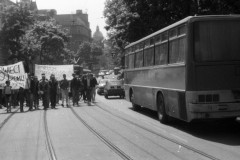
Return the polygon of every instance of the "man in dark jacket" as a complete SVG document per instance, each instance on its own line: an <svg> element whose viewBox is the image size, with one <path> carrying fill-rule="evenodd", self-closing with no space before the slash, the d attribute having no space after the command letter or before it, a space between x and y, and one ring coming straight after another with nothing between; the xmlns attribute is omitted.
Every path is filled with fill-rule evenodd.
<svg viewBox="0 0 240 160"><path fill-rule="evenodd" d="M49 85L49 94L50 98L51 106L52 109L56 108L56 99L58 86L58 82L56 81L54 73L53 75L52 73L50 78Z"/></svg>
<svg viewBox="0 0 240 160"><path fill-rule="evenodd" d="M92 88L95 87L95 83L94 82L91 78L91 75L89 74L87 74L87 78L83 80L83 84L86 91L86 96L88 103L88 105L91 105L91 98Z"/></svg>
<svg viewBox="0 0 240 160"><path fill-rule="evenodd" d="M42 74L42 78L39 83L39 92L42 96L42 98L44 109L45 111L49 106L49 83L45 76L45 74Z"/></svg>
<svg viewBox="0 0 240 160"><path fill-rule="evenodd" d="M37 76L34 76L33 82L34 86L33 91L32 89L33 99L33 104L35 109L39 109L39 97L38 90L39 82Z"/></svg>
<svg viewBox="0 0 240 160"><path fill-rule="evenodd" d="M72 95L73 107L76 103L78 105L79 98L79 94L81 86L81 83L79 79L77 79L76 74L75 76L75 72L73 75L73 79L71 81L70 88Z"/></svg>

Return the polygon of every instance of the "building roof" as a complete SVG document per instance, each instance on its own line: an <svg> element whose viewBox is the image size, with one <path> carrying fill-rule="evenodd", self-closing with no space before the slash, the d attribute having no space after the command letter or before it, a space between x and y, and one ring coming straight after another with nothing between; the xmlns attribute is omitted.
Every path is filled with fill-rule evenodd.
<svg viewBox="0 0 240 160"><path fill-rule="evenodd" d="M60 15L56 15L55 14L54 19L56 19L57 22L62 25L79 25L83 26L87 28L89 28L87 24L79 17L74 14L58 14Z"/></svg>

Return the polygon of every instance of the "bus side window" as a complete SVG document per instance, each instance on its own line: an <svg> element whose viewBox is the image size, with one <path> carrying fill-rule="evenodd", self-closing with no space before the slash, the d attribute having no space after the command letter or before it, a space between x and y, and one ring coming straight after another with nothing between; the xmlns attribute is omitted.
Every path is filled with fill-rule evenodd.
<svg viewBox="0 0 240 160"><path fill-rule="evenodd" d="M150 40L146 40L146 44L148 45L145 45L144 54L144 66L152 66L154 63L154 45L153 41L154 43L153 39L148 39Z"/></svg>
<svg viewBox="0 0 240 160"><path fill-rule="evenodd" d="M129 56L127 55L125 55L125 69L128 69L129 65L128 67L129 61L128 63L129 59Z"/></svg>
<svg viewBox="0 0 240 160"><path fill-rule="evenodd" d="M137 52L135 58L135 68L139 68L143 66L143 51L141 50Z"/></svg>
<svg viewBox="0 0 240 160"><path fill-rule="evenodd" d="M155 65L162 65L167 64L168 60L168 45L167 36L167 32L163 33L162 35L160 35L155 44Z"/></svg>
<svg viewBox="0 0 240 160"><path fill-rule="evenodd" d="M169 63L179 63L184 62L185 58L186 42L186 36L182 36L182 33L180 32L181 33L177 33L182 30L174 28L174 29L171 30L169 36Z"/></svg>
<svg viewBox="0 0 240 160"><path fill-rule="evenodd" d="M129 56L129 65L128 65L130 69L134 68L134 53L131 53Z"/></svg>

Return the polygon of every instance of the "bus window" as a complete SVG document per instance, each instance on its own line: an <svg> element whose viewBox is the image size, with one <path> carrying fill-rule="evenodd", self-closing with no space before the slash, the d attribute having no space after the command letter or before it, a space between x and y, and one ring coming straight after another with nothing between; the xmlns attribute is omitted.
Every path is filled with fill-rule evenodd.
<svg viewBox="0 0 240 160"><path fill-rule="evenodd" d="M144 49L144 66L152 66L154 63L154 47L151 47Z"/></svg>
<svg viewBox="0 0 240 160"><path fill-rule="evenodd" d="M176 38L177 36L177 30L176 29L172 29L169 33L169 39Z"/></svg>
<svg viewBox="0 0 240 160"><path fill-rule="evenodd" d="M150 40L149 39L145 41L144 44L145 48L149 46L150 46Z"/></svg>
<svg viewBox="0 0 240 160"><path fill-rule="evenodd" d="M186 34L186 25L185 25L178 27L178 36L180 36Z"/></svg>
<svg viewBox="0 0 240 160"><path fill-rule="evenodd" d="M128 63L129 59L129 56L127 55L125 55L125 69L128 69L128 67L129 61Z"/></svg>
<svg viewBox="0 0 240 160"><path fill-rule="evenodd" d="M161 35L161 41L163 42L168 40L168 34L169 33L165 32Z"/></svg>
<svg viewBox="0 0 240 160"><path fill-rule="evenodd" d="M160 65L167 64L168 60L168 43L162 43L162 44L155 46L155 65Z"/></svg>
<svg viewBox="0 0 240 160"><path fill-rule="evenodd" d="M135 68L138 68L143 66L143 51L140 51L136 53L135 62Z"/></svg>
<svg viewBox="0 0 240 160"><path fill-rule="evenodd" d="M151 38L150 41L150 46L154 45L154 38Z"/></svg>
<svg viewBox="0 0 240 160"><path fill-rule="evenodd" d="M240 21L222 21L217 21L195 22L194 27L194 38L195 44L194 42L195 48L194 46L195 57L196 61L202 62L209 61L235 61L240 60L240 44L239 46L240 38Z"/></svg>
<svg viewBox="0 0 240 160"><path fill-rule="evenodd" d="M170 65L172 63L179 63L184 62L186 46L186 36L182 36L178 35L181 37L177 37L177 29L174 29L170 31L169 36L169 61Z"/></svg>
<svg viewBox="0 0 240 160"><path fill-rule="evenodd" d="M155 38L155 44L156 44L160 43L161 39L161 36L159 35L158 34Z"/></svg>
<svg viewBox="0 0 240 160"><path fill-rule="evenodd" d="M179 38L179 54L177 62L184 62L185 57L184 59L185 56L186 48L187 43L186 36Z"/></svg>
<svg viewBox="0 0 240 160"><path fill-rule="evenodd" d="M129 57L129 63L128 67L131 69L134 68L134 54L130 54Z"/></svg>

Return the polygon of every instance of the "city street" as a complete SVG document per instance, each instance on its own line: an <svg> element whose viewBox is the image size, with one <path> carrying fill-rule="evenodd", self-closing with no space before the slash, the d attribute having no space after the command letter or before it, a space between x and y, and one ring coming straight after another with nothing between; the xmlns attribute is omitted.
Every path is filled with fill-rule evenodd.
<svg viewBox="0 0 240 160"><path fill-rule="evenodd" d="M110 97L106 100L103 96L98 95L95 104L88 106L82 100L79 107L64 108L58 105L56 109L29 111L22 113L19 112L18 108L14 109L12 113L6 113L5 108L0 110L0 159L3 160L64 160L91 160L95 159L104 160L132 159L139 160L168 160L176 160L180 159L189 160L211 159L215 160L219 159L224 160L238 160L240 156L239 150L240 148L240 124L237 122L224 121L187 123L175 120L169 125L164 125L158 122L157 113L143 108L140 112L133 111L130 103L123 99L119 99L116 97Z"/></svg>

